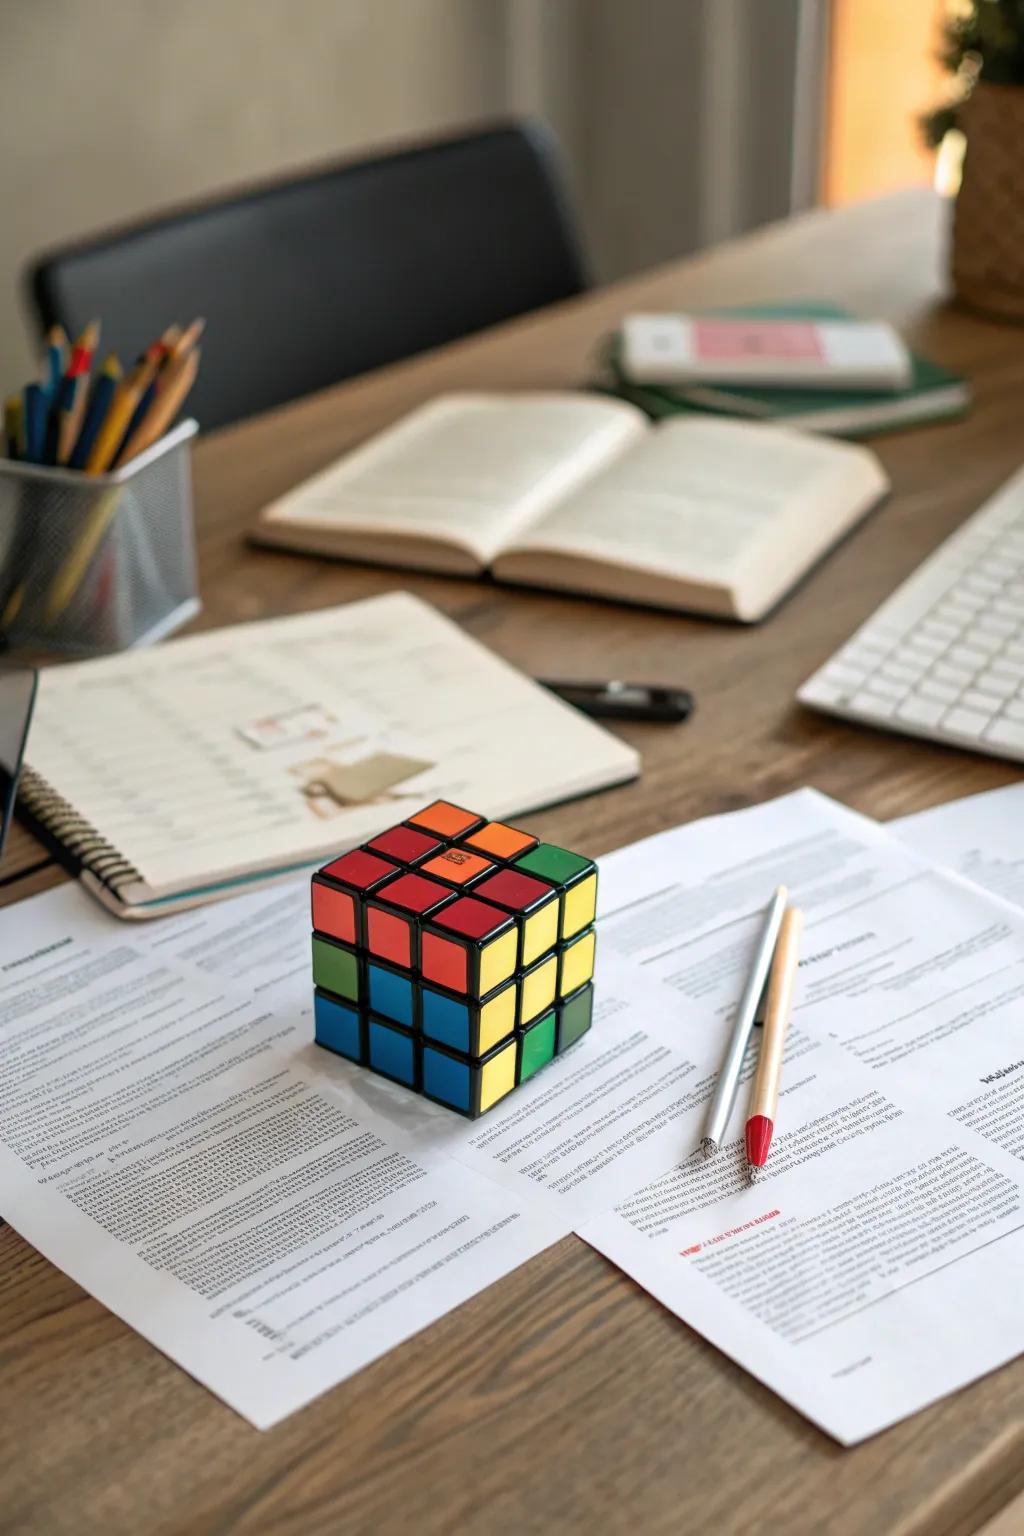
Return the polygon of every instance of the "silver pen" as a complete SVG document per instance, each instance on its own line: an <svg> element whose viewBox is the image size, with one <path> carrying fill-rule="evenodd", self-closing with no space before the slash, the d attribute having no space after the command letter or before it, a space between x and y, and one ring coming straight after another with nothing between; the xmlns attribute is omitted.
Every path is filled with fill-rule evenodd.
<svg viewBox="0 0 1024 1536"><path fill-rule="evenodd" d="M745 988L740 1001L733 1032L708 1111L701 1147L704 1156L709 1158L715 1154L725 1134L737 1092L746 1051L769 974L788 895L786 887L779 886L767 911L765 922Z"/></svg>

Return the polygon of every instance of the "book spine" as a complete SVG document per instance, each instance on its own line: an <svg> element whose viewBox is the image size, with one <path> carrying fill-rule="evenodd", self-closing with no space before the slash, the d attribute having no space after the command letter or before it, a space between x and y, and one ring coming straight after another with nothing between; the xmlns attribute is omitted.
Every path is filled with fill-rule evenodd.
<svg viewBox="0 0 1024 1536"><path fill-rule="evenodd" d="M86 871L116 896L128 886L144 882L141 873L84 817L37 772L26 765L22 770L18 790L18 810L32 832L74 876Z"/></svg>

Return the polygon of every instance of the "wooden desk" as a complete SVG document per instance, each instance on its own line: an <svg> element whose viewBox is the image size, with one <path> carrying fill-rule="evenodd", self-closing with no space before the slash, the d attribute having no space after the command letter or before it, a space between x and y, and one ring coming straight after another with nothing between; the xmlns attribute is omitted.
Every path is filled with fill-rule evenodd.
<svg viewBox="0 0 1024 1536"><path fill-rule="evenodd" d="M696 691L700 710L686 727L630 729L646 768L638 784L534 818L545 835L596 854L696 815L733 808L809 783L884 818L1015 779L1013 766L829 722L793 705L795 687L1019 462L1023 441L1024 335L942 307L944 212L927 193L913 193L837 213L818 213L388 370L203 441L196 454L204 625L313 608L406 584L456 617L468 630L526 669L686 683ZM766 1532L765 1507L785 1536L956 1536L977 1530L1024 1487L1024 1362L1010 1366L857 1449L844 1452L576 1239L565 1241L271 1432L260 1436L4 1228L0 1235L0 1530L14 1532L199 1533L536 1533ZM242 532L261 504L411 406L443 388L561 386L585 380L596 341L630 308L684 307L792 296L832 298L901 321L914 344L973 377L977 403L971 418L879 440L895 496L758 631L436 578L413 578L247 549ZM25 835L18 838L1 895L10 900L53 883L59 875Z"/></svg>

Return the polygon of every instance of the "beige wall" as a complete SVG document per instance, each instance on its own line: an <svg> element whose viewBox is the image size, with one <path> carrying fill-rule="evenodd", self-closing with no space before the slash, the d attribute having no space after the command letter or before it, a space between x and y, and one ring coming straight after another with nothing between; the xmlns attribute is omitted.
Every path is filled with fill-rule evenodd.
<svg viewBox="0 0 1024 1536"><path fill-rule="evenodd" d="M17 385L32 363L18 287L18 275L29 255L49 245L203 192L272 174L284 168L496 116L505 109L505 0L0 0L0 202L0 356L3 391Z"/></svg>

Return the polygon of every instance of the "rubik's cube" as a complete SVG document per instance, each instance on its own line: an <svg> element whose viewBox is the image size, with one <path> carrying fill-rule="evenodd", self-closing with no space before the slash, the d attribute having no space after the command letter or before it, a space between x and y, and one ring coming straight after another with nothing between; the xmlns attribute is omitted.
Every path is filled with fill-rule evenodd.
<svg viewBox="0 0 1024 1536"><path fill-rule="evenodd" d="M593 861L444 801L437 801L364 845L331 861L312 877L313 967L316 1043L474 1119L486 1111L587 1032L592 1020L597 870Z"/></svg>

